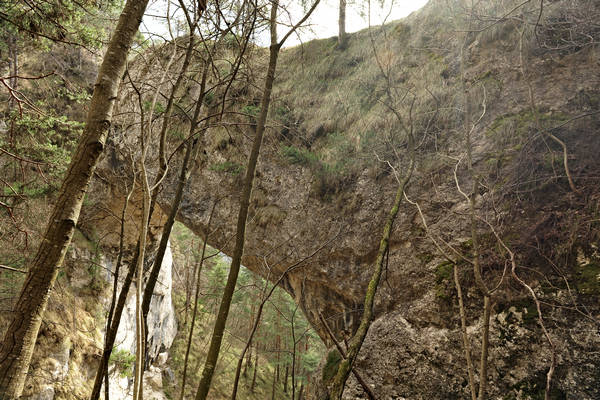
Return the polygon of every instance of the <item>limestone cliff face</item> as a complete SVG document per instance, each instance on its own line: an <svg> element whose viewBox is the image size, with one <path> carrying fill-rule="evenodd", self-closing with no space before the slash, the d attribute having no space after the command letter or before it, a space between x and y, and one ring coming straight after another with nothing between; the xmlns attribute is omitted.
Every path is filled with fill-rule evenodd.
<svg viewBox="0 0 600 400"><path fill-rule="evenodd" d="M160 272L155 292L151 300L148 321L148 354L151 360L155 360L159 354L166 351L171 345L177 332L177 328L175 318L171 293L173 289L172 272L173 256L169 245L167 249ZM119 331L116 339L117 349L126 350L133 355L135 351L135 288L133 288L125 306Z"/></svg>
<svg viewBox="0 0 600 400"><path fill-rule="evenodd" d="M59 287L53 292L47 313L39 335L23 398L32 400L77 399L89 397L102 349L106 311L109 305L115 261L111 255L104 254L78 232L65 263L64 278L59 280ZM167 352L173 341L177 331L173 306L171 298L173 257L169 248L164 259L156 291L151 303L148 322L149 336L149 354L153 364L145 374L145 398L160 400L166 399L162 391L162 371L165 367ZM126 358L135 353L135 292L132 288L121 322L115 350ZM110 380L110 399L131 399L132 374L131 363L117 365L113 363L109 366Z"/></svg>
<svg viewBox="0 0 600 400"><path fill-rule="evenodd" d="M294 266L282 283L300 305L325 342L329 341L318 315L323 315L340 338L356 328L382 229L396 186L395 172L402 173L406 164L405 141L369 142L372 136L390 137L403 130L384 103L385 82L377 64L383 62L393 70L393 84L417 100L395 104L419 139L417 167L407 195L419 203L431 233L454 259L474 257L469 204L461 192L471 193L473 183L467 169L465 132L471 132L473 168L480 182L475 195L483 277L490 287L502 282L493 297L489 381L491 398L536 398L542 393L551 350L541 333L533 301L506 269L506 254L497 243L490 224L517 255L519 272L543 302L543 315L556 347L557 361L553 395L557 398L600 399L598 322L598 174L600 170L598 48L592 44L556 50L552 21L569 20L558 1L548 9L536 35L521 37L518 19L461 38L452 22L465 14L437 0L409 18L378 31L351 34L346 52L337 51L334 38L283 51L276 86L271 128L262 151L252 199L243 264L253 271L274 280L290 266ZM376 304L376 318L360 355L359 366L381 399L436 399L467 398L466 371L452 271L427 234L416 206L404 202L398 216ZM177 218L193 231L226 254L231 255L242 175L236 167L244 165L252 131L243 127L209 130L203 141L206 153L198 162ZM475 360L479 353L482 298L474 286L471 265L465 260L459 266ZM160 195L161 208L167 212L176 186L177 164L173 163ZM108 177L113 169L126 164L114 150L99 169ZM570 189L563 164L563 148L548 133L564 142L577 191ZM110 178L95 185L118 198L118 183ZM360 389L352 381L345 394L347 399L364 398ZM132 137L123 131L114 138L114 148ZM367 44L374 43L379 60ZM465 126L466 109L472 110Z"/></svg>

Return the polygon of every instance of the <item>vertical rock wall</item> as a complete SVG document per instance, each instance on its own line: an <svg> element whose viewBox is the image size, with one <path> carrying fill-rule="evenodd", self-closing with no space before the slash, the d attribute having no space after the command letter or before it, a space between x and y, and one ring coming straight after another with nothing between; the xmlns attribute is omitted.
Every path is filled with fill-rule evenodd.
<svg viewBox="0 0 600 400"><path fill-rule="evenodd" d="M106 311L110 302L112 279L115 263L112 257L102 255L85 240L75 240L69 253L64 269L68 286L60 283L53 293L40 333L23 398L29 400L76 399L89 397L103 343ZM158 281L151 303L148 322L150 363L159 360L145 372L145 398L151 400L167 399L162 391L162 368L167 357L167 353L177 333L177 329L172 298L172 276L173 256L169 245L166 251ZM132 286L121 320L115 350L131 357L135 352L135 286ZM110 364L110 399L115 400L131 399L132 371L119 369ZM124 270L129 266L123 265Z"/></svg>

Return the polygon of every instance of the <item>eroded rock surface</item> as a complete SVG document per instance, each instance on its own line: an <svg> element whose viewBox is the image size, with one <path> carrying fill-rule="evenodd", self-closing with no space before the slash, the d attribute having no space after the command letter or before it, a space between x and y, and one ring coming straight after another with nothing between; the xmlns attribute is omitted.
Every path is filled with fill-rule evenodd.
<svg viewBox="0 0 600 400"><path fill-rule="evenodd" d="M595 274L598 224L593 223L598 207L597 173L600 169L598 130L598 50L595 46L557 53L529 42L527 83L519 69L518 26L510 25L502 32L474 35L466 47L468 62L460 76L459 46L442 1L433 1L426 9L389 28L391 57L401 71L397 82L426 85L443 99L444 112L429 132L426 119L416 126L421 144L408 196L419 203L430 232L459 264L474 360L479 358L482 297L474 284L469 259L474 257L470 220L470 205L463 195L472 193L473 181L467 169L462 81L470 87L472 162L480 183L474 194L484 280L492 287L503 281L493 298L489 376L489 391L491 398L530 399L542 394L545 376L550 364L550 349L537 323L537 312L528 293L510 275L506 256L489 225L517 255L518 271L544 302L544 318L556 347L557 361L553 394L557 398L600 399L597 371L600 367L597 300L600 292ZM403 152L394 171L375 161L355 168L334 187L305 159L290 160L282 148L291 144L306 152L327 149L327 138L342 130L356 143L364 138L352 129L383 130L390 114L384 108L374 111L381 80L367 90L357 74L364 68L376 76L374 56L363 47L370 40L367 32L353 35L346 53L338 53L328 40L314 42L310 48L284 50L275 90L275 104L284 104L299 139L291 139L274 122L265 140L254 185L243 262L251 270L275 281L289 266L294 266L281 285L294 297L324 341L330 342L319 318L323 315L340 339L356 328L382 229L397 183L393 172L402 173L407 161ZM381 399L435 399L466 398L468 385L452 269L427 234L416 206L404 201L398 215L375 308L376 319L368 334L358 365ZM203 142L206 153L198 160L177 218L202 238L209 231L208 243L231 256L242 175L236 168L222 169L226 162L244 164L253 132L233 127L228 133L209 131ZM120 146L134 135L117 131L112 149L100 169L106 180L95 185L114 205L123 192L109 176L115 168L126 169ZM174 161L158 200L166 214L175 192L178 168ZM544 132L549 131L564 141L578 190L569 187L562 162L562 148ZM355 110L343 101L357 97L361 111L322 113L337 104ZM440 112L431 97L420 104L421 116ZM545 127L543 133L535 126L528 89L535 94L536 113ZM347 399L364 398L359 387L352 383L345 394ZM585 253L592 261L578 262L577 253ZM431 48L432 42L445 44L443 48ZM336 84L325 84L326 79L337 79ZM300 96L300 89L313 95Z"/></svg>

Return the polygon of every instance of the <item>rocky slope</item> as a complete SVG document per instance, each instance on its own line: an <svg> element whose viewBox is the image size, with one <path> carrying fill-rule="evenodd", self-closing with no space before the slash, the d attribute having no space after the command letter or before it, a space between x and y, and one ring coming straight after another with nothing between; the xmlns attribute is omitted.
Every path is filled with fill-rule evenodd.
<svg viewBox="0 0 600 400"><path fill-rule="evenodd" d="M484 1L470 21L472 33L464 34L466 14L458 2L431 1L426 8L397 23L351 35L347 51L337 50L334 38L311 42L283 52L275 89L270 130L263 149L253 194L243 265L263 276L276 276L299 261L303 262L284 279L283 287L293 295L325 342L329 342L318 315L326 317L340 338L355 329L383 225L396 185L395 173L404 173L407 163L406 142L402 129L413 129L418 139L417 167L407 195L419 203L431 235L448 244L444 251L469 259L474 255L469 203L460 191L470 193L473 183L467 167L465 132L471 132L473 168L480 183L475 194L480 257L487 285L501 283L493 298L489 377L491 398L521 399L541 397L550 360L550 349L537 322L538 313L531 298L506 269L507 256L492 232L491 225L517 255L518 271L543 302L543 315L556 348L557 366L553 385L555 398L600 399L598 312L598 174L600 170L598 48L599 29L579 32L575 20L598 13L595 2L551 2L537 24L538 9L529 5L501 19L512 7ZM380 399L467 398L466 370L452 270L425 231L418 209L405 201L399 214L376 307L376 318L360 356L359 365ZM196 166L178 218L202 238L209 231L209 245L231 254L242 167L249 148L249 130L244 126L209 130L204 141L205 154ZM117 210L123 191L113 172L128 162L117 150L134 135L123 130L115 135L113 151L105 160L94 188L109 209ZM469 262L459 264L475 360L479 356L482 297L475 287ZM173 166L160 194L161 207L167 211L176 186L177 167ZM566 180L561 142L565 145L576 192ZM352 381L345 394L348 399L365 397ZM391 86L397 96L387 103L385 92ZM102 220L102 212L87 212L90 219ZM237 109L254 105L251 94ZM403 116L399 123L391 109ZM471 118L464 126L467 109ZM214 206L212 225L207 225ZM253 92L241 86L240 93Z"/></svg>

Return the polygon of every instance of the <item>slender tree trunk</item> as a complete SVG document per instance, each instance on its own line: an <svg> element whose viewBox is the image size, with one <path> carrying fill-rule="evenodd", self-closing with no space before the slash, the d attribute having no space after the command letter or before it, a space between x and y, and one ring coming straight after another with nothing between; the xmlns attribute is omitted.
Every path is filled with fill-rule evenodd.
<svg viewBox="0 0 600 400"><path fill-rule="evenodd" d="M291 390L292 388L291 396L291 400L295 400L296 380L295 382L296 372L296 366L297 342L295 337L294 318L293 314L291 321L292 342L293 344L292 349L292 353L291 376ZM294 313L295 315L295 310Z"/></svg>
<svg viewBox="0 0 600 400"><path fill-rule="evenodd" d="M144 289L142 305L142 315L144 324L147 328L147 319L150 307L152 297L160 271L164 257L169 241L169 237L178 211L182 200L184 191L191 172L190 164L195 160L199 146L196 144L196 140L190 140L187 144L184 159L182 163L178 185L176 191L167 220L164 224L160 243L154 263ZM148 332L146 327L145 333L147 337ZM146 337L146 344L148 338Z"/></svg>
<svg viewBox="0 0 600 400"><path fill-rule="evenodd" d="M303 394L304 390L304 382L302 382L300 386L299 392L298 394L298 398L296 399L300 400L303 400L304 396Z"/></svg>
<svg viewBox="0 0 600 400"><path fill-rule="evenodd" d="M289 364L286 363L284 379L283 384L283 389L284 393L287 393L288 373L289 375Z"/></svg>
<svg viewBox="0 0 600 400"><path fill-rule="evenodd" d="M251 193L256 166L264 133L267 115L271 98L271 94L280 46L279 44L271 45L269 63L261 105L261 109L257 124L255 137L247 167L240 203L240 208L238 216L236 234L236 243L228 277L214 327L210 345L202 376L196 396L196 400L205 400L208 394L216 365L234 291L241 264L245 238L246 223ZM276 9L277 3L272 6Z"/></svg>
<svg viewBox="0 0 600 400"><path fill-rule="evenodd" d="M108 368L108 364L116 338L121 318L131 285L136 270L137 260L139 250L136 248L134 257L130 264L129 269L122 286L119 295L111 324L110 329L107 333L105 341L104 348L94 383L90 400L98 400L102 384L103 371Z"/></svg>
<svg viewBox="0 0 600 400"><path fill-rule="evenodd" d="M243 375L246 379L249 365L250 364L251 364L252 353L252 349L250 346L248 353L247 351L246 361L244 365Z"/></svg>
<svg viewBox="0 0 600 400"><path fill-rule="evenodd" d="M187 254L186 252L186 257L184 261L185 277L185 296L184 317L184 321L183 325L186 326L188 325L188 313L190 305L191 292L193 289L191 281L196 277L196 263L194 263L193 271L190 277L189 250ZM194 247L193 240L192 242L192 248Z"/></svg>
<svg viewBox="0 0 600 400"><path fill-rule="evenodd" d="M482 331L482 346L480 364L480 380L479 393L478 400L484 400L486 395L487 379L487 363L489 347L489 334L491 311L491 303L489 295L484 295L484 313L482 323L483 324Z"/></svg>
<svg viewBox="0 0 600 400"><path fill-rule="evenodd" d="M12 317L0 348L0 399L9 400L18 398L22 392L38 332L51 290L69 245L77 222L84 197L99 157L102 153L111 122L114 103L117 97L117 90L124 71L127 54L140 23L148 0L129 0L123 10L99 71L89 109L84 132L60 190L55 206L44 235L12 313Z"/></svg>
<svg viewBox="0 0 600 400"><path fill-rule="evenodd" d="M272 389L271 400L275 400L275 396L277 379L277 371L275 370L274 369L273 374Z"/></svg>
<svg viewBox="0 0 600 400"><path fill-rule="evenodd" d="M7 43L8 47L9 63L9 73L10 77L9 81L10 85L13 90L18 90L18 74L19 70L18 51L18 43L16 35L12 33L8 33ZM8 104L8 108L9 112L12 111L14 104L14 98L11 96L9 96Z"/></svg>
<svg viewBox="0 0 600 400"><path fill-rule="evenodd" d="M143 269L145 254L148 229L150 201L149 187L145 165L145 153L141 160L142 172L142 184L144 188L142 214L142 218L140 222L140 226L139 243L140 243L137 263L136 267L136 358L134 370L134 379L133 400L141 400L143 397L143 372L144 368L143 364L145 329L141 306L142 298L143 274Z"/></svg>
<svg viewBox="0 0 600 400"><path fill-rule="evenodd" d="M338 342L322 314L320 312L319 317L329 336L333 342L337 349L343 359L347 358L346 352L339 342ZM355 366L352 367L352 372L359 383L369 398L371 400L375 400L375 395L362 376L357 370Z"/></svg>
<svg viewBox="0 0 600 400"><path fill-rule="evenodd" d="M199 94L189 130L189 138L186 146L186 150L182 164L177 188L167 220L163 226L161 238L155 259L146 283L143 294L142 306L142 316L144 327L144 360L148 361L147 352L148 332L147 321L151 300L169 241L169 237L182 200L185 187L191 173L190 163L195 161L198 152L197 139L192 137L197 127L205 93L208 64L204 68ZM175 94L181 84L190 63L191 55L194 46L193 31L196 24L192 23L190 37L184 61L176 82L171 91L160 135L159 157L160 161L160 170L157 179L162 179L167 170L167 166L165 154L166 148L165 139L169 124L169 120L173 106ZM157 200L160 183L157 182L151 196L150 217Z"/></svg>
<svg viewBox="0 0 600 400"><path fill-rule="evenodd" d="M258 346L255 350L255 358L254 367L253 376L250 388L250 392L253 393L254 393L254 391L256 380L257 373L258 369L259 357Z"/></svg>
<svg viewBox="0 0 600 400"><path fill-rule="evenodd" d="M468 377L471 400L476 400L477 393L475 388L474 369L471 353L471 347L467 329L465 308L463 300L462 289L460 283L458 271L458 266L455 262L453 267L455 285L457 292L461 322L461 329L463 340L463 344L467 366Z"/></svg>
<svg viewBox="0 0 600 400"><path fill-rule="evenodd" d="M186 347L186 351L184 359L184 367L182 377L181 390L179 400L183 400L184 396L187 377L187 372L192 341L195 325L197 313L201 281L201 275L203 267L203 263L205 260L206 248L213 216L217 203L216 201L213 205L209 218L207 229L204 239L202 249L200 261L198 267L196 284L194 298L194 304L189 331L188 339Z"/></svg>
<svg viewBox="0 0 600 400"><path fill-rule="evenodd" d="M142 191L143 191L142 216L140 223L138 242L138 259L135 267L136 271L136 292L135 296L136 302L136 315L135 336L136 340L134 374L133 400L143 400L143 372L144 370L143 359L145 352L145 326L142 311L143 278L144 262L146 251L146 246L150 216L151 193L146 166L146 159L150 138L150 126L151 116L149 116L148 130L146 131L145 117L143 103L142 95L129 76L131 83L137 94L140 110L140 144L142 154L139 161L140 167ZM155 96L150 109L153 110L156 98Z"/></svg>
<svg viewBox="0 0 600 400"><path fill-rule="evenodd" d="M122 211L119 241L119 252L117 258L114 275L113 286L113 292L111 297L111 301L107 317L105 337L105 343L107 343L113 317L115 311L118 289L119 274L124 250L124 242L125 218L127 211L129 200L135 187L135 177L131 187L125 199ZM108 400L109 396L109 386L108 363L103 363L105 379L104 378L105 400Z"/></svg>
<svg viewBox="0 0 600 400"><path fill-rule="evenodd" d="M350 341L347 353L347 358L341 361L329 391L331 400L341 400L345 384L364 341L373 318L374 299L379 283L383 269L385 257L389 250L389 242L394 221L395 221L404 192L405 188L409 181L414 167L414 147L411 136L409 139L410 165L409 169L403 180L400 184L397 190L395 200L384 228L375 264L375 268L366 293L363 313L360 324L356 332Z"/></svg>
<svg viewBox="0 0 600 400"><path fill-rule="evenodd" d="M276 362L276 382L280 382L280 362L281 340L281 336L278 334L276 338L276 351L277 355ZM280 330L280 315L281 314L277 313L276 328L278 333Z"/></svg>
<svg viewBox="0 0 600 400"><path fill-rule="evenodd" d="M347 44L346 21L346 16L347 0L339 0L339 18L338 22L339 22L338 44L338 48L342 49L342 50L346 48Z"/></svg>
<svg viewBox="0 0 600 400"><path fill-rule="evenodd" d="M486 285L483 279L480 261L479 242L479 236L476 218L476 195L479 190L479 178L473 167L472 148L471 134L478 122L473 123L472 112L472 107L469 90L466 85L465 72L467 66L466 53L465 49L469 38L472 33L468 31L465 35L464 40L460 49L460 65L461 83L464 99L464 119L465 141L467 157L467 168L473 184L470 194L463 194L467 199L469 204L471 236L473 252L472 262L475 281L477 288L484 298L484 302L482 324L482 339L480 365L479 377L480 381L478 396L478 400L484 400L486 395L487 377L487 362L489 343L489 323L491 311L490 291ZM470 18L468 22L469 30L473 22Z"/></svg>

